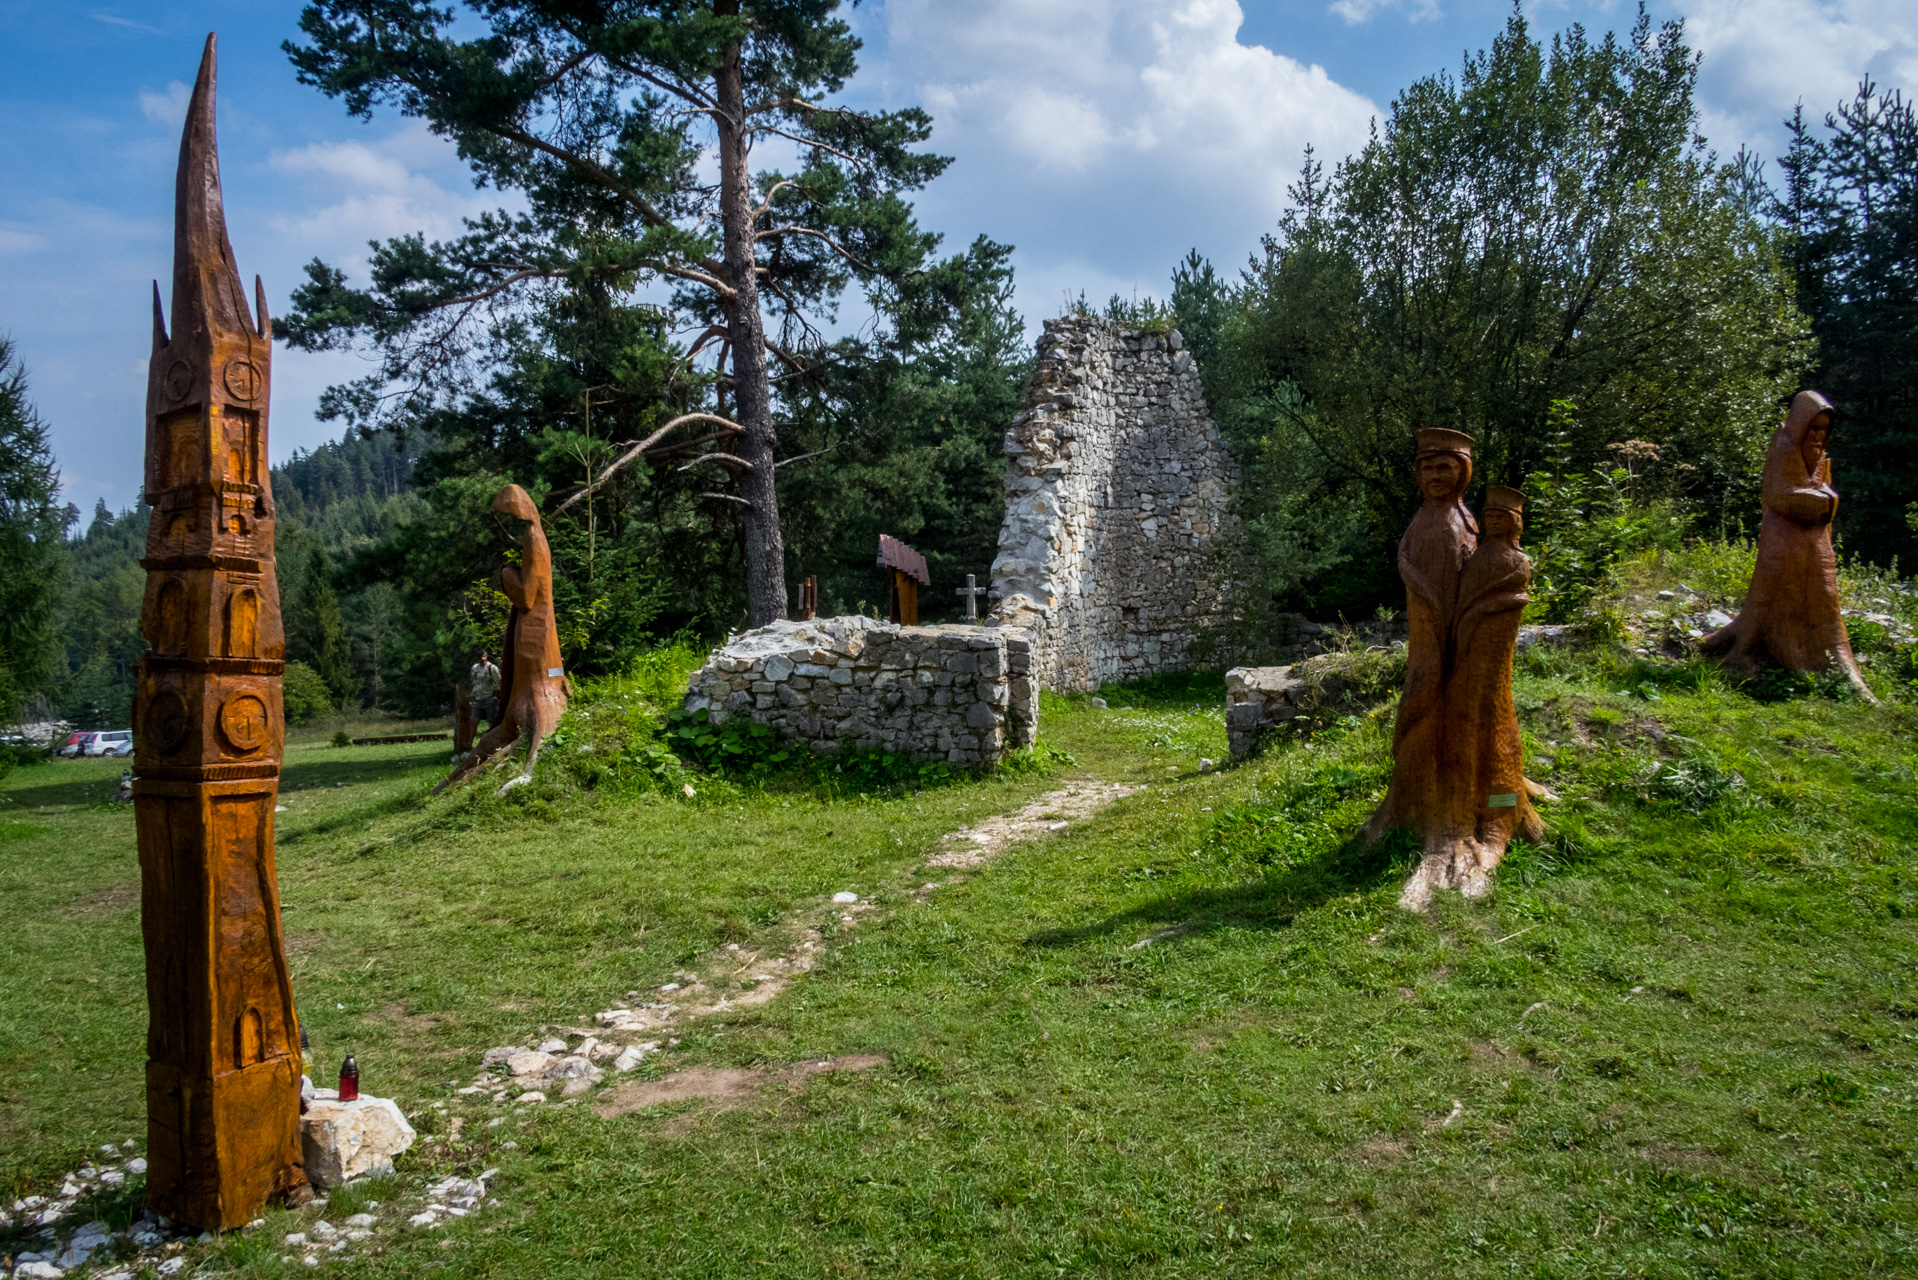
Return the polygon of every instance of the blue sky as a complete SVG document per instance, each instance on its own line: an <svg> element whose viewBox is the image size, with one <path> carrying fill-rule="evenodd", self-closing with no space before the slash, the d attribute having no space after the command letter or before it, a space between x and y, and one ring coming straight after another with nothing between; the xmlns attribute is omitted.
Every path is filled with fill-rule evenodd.
<svg viewBox="0 0 1918 1280"><path fill-rule="evenodd" d="M1511 10L1494 0L871 0L852 14L868 46L852 96L863 104L923 104L936 116L935 146L958 162L918 200L922 218L958 248L980 232L1018 246L1019 302L1033 331L1071 295L1163 294L1172 264L1194 246L1225 269L1239 265L1276 218L1306 142L1329 160L1352 149L1402 86L1488 44ZM185 98L207 30L221 33L220 137L230 231L243 272L261 274L276 312L313 256L355 269L369 239L420 230L442 236L499 197L474 190L449 149L416 124L388 115L363 124L296 80L278 45L296 32L297 2L0 3L0 285L0 329L14 336L53 436L69 501L125 507L138 495L150 280L169 274L172 177ZM1652 6L1654 19L1681 16L1704 59L1700 94L1705 134L1717 150L1777 153L1780 120L1800 98L1821 113L1849 94L1867 70L1891 87L1918 89L1918 5L1908 0L1698 0ZM337 434L312 413L321 388L364 370L355 354L310 355L280 349L276 357L271 449L276 461ZM1594 32L1629 27L1635 8L1623 3L1530 3L1525 10L1542 32L1581 22Z"/></svg>

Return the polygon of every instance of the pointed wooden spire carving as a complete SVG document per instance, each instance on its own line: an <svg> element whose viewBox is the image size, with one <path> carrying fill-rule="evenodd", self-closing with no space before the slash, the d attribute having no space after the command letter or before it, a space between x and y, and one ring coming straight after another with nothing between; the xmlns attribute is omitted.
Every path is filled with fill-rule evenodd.
<svg viewBox="0 0 1918 1280"><path fill-rule="evenodd" d="M140 664L135 697L136 807L149 1004L147 1087L149 1141L148 1206L171 1218L213 1231L243 1225L272 1196L307 1194L300 1156L298 1033L283 942L273 850L273 817L284 738L281 692L284 644L275 572L266 435L272 345L260 287L250 313L224 222L215 130L215 40L209 35L189 109L178 167L171 325L164 323L157 281L146 424L145 497L152 508L142 626L151 648Z"/></svg>

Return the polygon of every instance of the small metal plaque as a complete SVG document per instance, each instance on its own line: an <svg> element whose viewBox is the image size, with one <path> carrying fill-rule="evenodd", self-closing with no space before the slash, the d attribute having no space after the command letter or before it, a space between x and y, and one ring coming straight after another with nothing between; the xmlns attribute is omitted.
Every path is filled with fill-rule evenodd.
<svg viewBox="0 0 1918 1280"><path fill-rule="evenodd" d="M1518 799L1516 793L1492 794L1488 799L1488 806L1494 808L1516 808Z"/></svg>
<svg viewBox="0 0 1918 1280"><path fill-rule="evenodd" d="M557 678L563 675L563 668L559 667L554 667L546 670L546 676L553 678Z"/></svg>

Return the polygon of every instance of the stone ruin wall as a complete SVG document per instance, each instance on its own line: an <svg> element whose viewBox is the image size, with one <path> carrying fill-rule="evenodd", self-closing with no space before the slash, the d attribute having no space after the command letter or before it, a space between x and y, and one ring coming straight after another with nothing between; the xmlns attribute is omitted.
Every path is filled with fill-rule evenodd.
<svg viewBox="0 0 1918 1280"><path fill-rule="evenodd" d="M1220 540L1238 471L1206 409L1197 366L1176 330L1162 337L1130 330L1100 316L1047 320L1027 401L1005 438L1007 507L992 575L993 625L1026 629L1033 635L1033 667L1040 684L1059 690L1080 690L1195 666L1194 641L1229 620L1231 608Z"/></svg>
<svg viewBox="0 0 1918 1280"><path fill-rule="evenodd" d="M1196 367L1176 330L1163 337L1129 330L1101 317L1048 320L1027 402L1005 437L1007 508L991 579L995 606L983 625L905 627L856 616L782 622L731 638L692 678L685 706L720 719L741 714L819 752L876 748L973 767L992 767L1008 751L1036 740L1038 686L1081 690L1194 665L1194 641L1230 619L1229 584L1217 564L1236 470L1206 409Z"/></svg>
<svg viewBox="0 0 1918 1280"><path fill-rule="evenodd" d="M879 749L971 767L991 767L1010 749L1031 746L1036 733L1037 706L1028 635L1016 629L961 625L905 627L856 615L777 623L732 638L691 679L686 709L706 709L715 721L742 714L769 727L783 740L800 742L823 754L835 754L843 743L857 749Z"/></svg>

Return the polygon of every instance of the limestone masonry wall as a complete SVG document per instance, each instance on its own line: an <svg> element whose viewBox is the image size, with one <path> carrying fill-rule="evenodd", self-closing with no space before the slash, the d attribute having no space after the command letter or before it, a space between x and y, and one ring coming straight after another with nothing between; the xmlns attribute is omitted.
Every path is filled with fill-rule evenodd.
<svg viewBox="0 0 1918 1280"><path fill-rule="evenodd" d="M1015 628L958 625L906 627L856 616L780 622L736 637L715 652L690 681L687 710L708 709L714 720L742 714L773 729L781 738L802 742L830 755L844 743L860 749L878 748L970 766L992 766L1009 749L1032 745L1036 732L1037 706L1028 634Z"/></svg>
<svg viewBox="0 0 1918 1280"><path fill-rule="evenodd" d="M1237 471L1206 408L1196 366L1176 330L1163 337L1129 330L1099 316L1047 320L1027 401L1007 434L1007 507L992 575L993 623L1032 631L1036 677L1047 687L1076 690L1191 666L1193 640L1228 619L1230 587L1215 555Z"/></svg>

